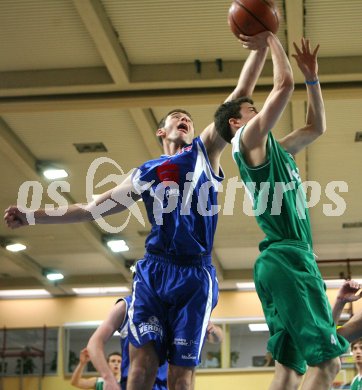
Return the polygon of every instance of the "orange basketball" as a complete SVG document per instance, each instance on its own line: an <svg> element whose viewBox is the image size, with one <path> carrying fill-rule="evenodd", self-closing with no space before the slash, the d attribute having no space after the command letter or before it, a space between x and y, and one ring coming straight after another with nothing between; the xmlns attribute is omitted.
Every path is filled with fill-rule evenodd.
<svg viewBox="0 0 362 390"><path fill-rule="evenodd" d="M232 31L238 39L240 34L251 36L266 30L276 33L279 27L279 12L273 0L234 0L229 10L228 17L228 22Z"/></svg>

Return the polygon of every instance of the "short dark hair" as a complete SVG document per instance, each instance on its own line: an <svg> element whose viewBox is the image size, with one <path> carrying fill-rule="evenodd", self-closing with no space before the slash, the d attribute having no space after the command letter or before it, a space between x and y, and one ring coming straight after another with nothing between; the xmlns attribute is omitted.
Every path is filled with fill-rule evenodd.
<svg viewBox="0 0 362 390"><path fill-rule="evenodd" d="M118 356L122 358L121 352L120 354L117 350L116 352L109 353L107 356L107 362L109 362L112 355L113 357L114 355Z"/></svg>
<svg viewBox="0 0 362 390"><path fill-rule="evenodd" d="M165 125L166 120L168 116L174 113L179 112L185 114L192 120L192 118L189 112L185 110L181 109L174 109L170 111L159 121L157 129L163 128ZM159 141L162 146L163 144L163 140L161 136L157 136Z"/></svg>
<svg viewBox="0 0 362 390"><path fill-rule="evenodd" d="M240 98L224 103L218 107L214 115L214 121L216 129L218 133L226 142L231 143L231 140L233 137L229 123L230 118L240 119L241 117L240 111L240 107L242 103L247 103L254 104L253 100L248 97L240 97Z"/></svg>
<svg viewBox="0 0 362 390"><path fill-rule="evenodd" d="M351 343L351 350L352 350L354 345L358 343L362 343L362 337L360 338L359 338L355 340Z"/></svg>

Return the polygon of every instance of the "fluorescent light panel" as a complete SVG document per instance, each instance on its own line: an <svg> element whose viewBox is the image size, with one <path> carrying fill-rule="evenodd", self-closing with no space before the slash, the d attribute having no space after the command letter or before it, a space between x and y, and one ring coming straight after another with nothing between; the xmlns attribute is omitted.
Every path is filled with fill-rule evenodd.
<svg viewBox="0 0 362 390"><path fill-rule="evenodd" d="M327 288L340 288L345 282L345 280L343 279L331 279L327 280L324 280L325 283ZM352 279L354 280L361 285L362 284L362 280L360 279Z"/></svg>
<svg viewBox="0 0 362 390"><path fill-rule="evenodd" d="M109 240L108 242L107 240L107 245L111 250L111 251L116 253L121 252L128 251L129 249L129 248L124 240Z"/></svg>
<svg viewBox="0 0 362 390"><path fill-rule="evenodd" d="M14 243L12 244L7 244L5 248L9 251L14 252L18 252L26 249L26 246L20 243Z"/></svg>
<svg viewBox="0 0 362 390"><path fill-rule="evenodd" d="M255 291L255 286L254 282L238 282L240 283L236 283L237 290L238 289L242 291Z"/></svg>
<svg viewBox="0 0 362 390"><path fill-rule="evenodd" d="M236 285L237 289L241 291L255 291L255 284L252 282L237 282ZM325 283L327 288L339 288L344 284L345 280L343 279L335 279L331 280L324 280ZM360 279L355 279L361 286L362 284L362 280Z"/></svg>
<svg viewBox="0 0 362 390"><path fill-rule="evenodd" d="M51 296L49 292L43 289L26 289L22 290L0 290L0 297L6 298L17 297L15 298L20 298L25 297L23 298L38 297L46 297Z"/></svg>
<svg viewBox="0 0 362 390"><path fill-rule="evenodd" d="M249 330L253 332L255 332L268 331L269 329L267 324L265 323L250 323L252 324L248 324Z"/></svg>
<svg viewBox="0 0 362 390"><path fill-rule="evenodd" d="M52 180L59 179L63 178L68 177L68 173L63 169L55 169L51 168L53 169L45 169L43 170L43 174L47 179Z"/></svg>
<svg viewBox="0 0 362 390"><path fill-rule="evenodd" d="M64 275L60 273L54 272L50 273L47 273L46 275L47 279L51 281L55 281L64 279Z"/></svg>
<svg viewBox="0 0 362 390"><path fill-rule="evenodd" d="M127 287L91 287L87 288L73 288L72 291L78 295L109 295L121 293L126 293L130 292L129 288Z"/></svg>

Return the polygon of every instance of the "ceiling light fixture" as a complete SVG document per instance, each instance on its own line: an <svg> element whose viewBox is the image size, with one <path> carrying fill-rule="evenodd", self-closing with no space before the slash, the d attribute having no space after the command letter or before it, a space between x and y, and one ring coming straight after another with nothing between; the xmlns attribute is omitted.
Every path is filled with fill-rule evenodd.
<svg viewBox="0 0 362 390"><path fill-rule="evenodd" d="M58 272L48 272L50 273L46 273L46 278L51 281L58 281L64 279L64 275Z"/></svg>
<svg viewBox="0 0 362 390"><path fill-rule="evenodd" d="M236 288L241 291L255 291L255 284L252 282L237 282L236 284ZM336 289L341 287L345 281L344 279L327 279L329 280L324 280L325 283L327 288L332 288ZM355 280L359 283L362 284L362 280Z"/></svg>
<svg viewBox="0 0 362 390"><path fill-rule="evenodd" d="M46 297L50 297L51 295L49 292L44 289L25 289L23 290L0 290L0 298L6 299L7 298L29 298Z"/></svg>
<svg viewBox="0 0 362 390"><path fill-rule="evenodd" d="M46 268L42 270L42 274L50 281L58 281L64 279L64 275L60 272L56 270L47 268Z"/></svg>
<svg viewBox="0 0 362 390"><path fill-rule="evenodd" d="M249 329L252 333L253 332L269 331L268 325L265 323L250 323L252 324L248 324Z"/></svg>
<svg viewBox="0 0 362 390"><path fill-rule="evenodd" d="M68 174L66 170L62 168L51 162L39 161L38 161L36 165L38 172L43 175L46 179L51 180L55 180L64 178L68 177Z"/></svg>
<svg viewBox="0 0 362 390"><path fill-rule="evenodd" d="M254 282L237 282L236 285L237 289L241 291L255 291L255 286Z"/></svg>
<svg viewBox="0 0 362 390"><path fill-rule="evenodd" d="M10 243L12 244L7 244L5 247L6 250L13 252L17 252L22 251L26 249L26 246L20 243Z"/></svg>
<svg viewBox="0 0 362 390"><path fill-rule="evenodd" d="M126 243L125 240L119 239L108 239L106 240L106 244L111 250L111 251L115 253L127 251L129 250L129 248Z"/></svg>
<svg viewBox="0 0 362 390"><path fill-rule="evenodd" d="M49 180L55 180L64 178L68 177L68 173L63 169L48 168L50 169L46 169L42 172L45 178Z"/></svg>
<svg viewBox="0 0 362 390"><path fill-rule="evenodd" d="M78 288L72 288L73 292L78 295L113 295L121 293L129 293L130 291L129 287L125 287L119 286L121 287L98 287Z"/></svg>

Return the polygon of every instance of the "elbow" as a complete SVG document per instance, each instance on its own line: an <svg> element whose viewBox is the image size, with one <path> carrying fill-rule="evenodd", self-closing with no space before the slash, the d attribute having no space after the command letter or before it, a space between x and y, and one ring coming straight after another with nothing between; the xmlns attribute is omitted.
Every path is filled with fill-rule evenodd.
<svg viewBox="0 0 362 390"><path fill-rule="evenodd" d="M323 135L326 131L327 130L326 125L326 121L324 120L326 119L322 120L320 124L317 127L316 125L315 131L318 135L319 136Z"/></svg>
<svg viewBox="0 0 362 390"><path fill-rule="evenodd" d="M289 77L285 79L283 83L283 88L288 91L289 95L290 94L291 96L294 91L294 81L292 77Z"/></svg>
<svg viewBox="0 0 362 390"><path fill-rule="evenodd" d="M87 347L87 350L89 354L90 360L91 358L91 361L94 356L94 342L91 336L91 338L88 343L86 349Z"/></svg>
<svg viewBox="0 0 362 390"><path fill-rule="evenodd" d="M289 98L292 96L294 89L294 83L292 79L290 79L286 78L286 79L280 81L276 87L276 90L280 90L278 91Z"/></svg>
<svg viewBox="0 0 362 390"><path fill-rule="evenodd" d="M279 78L275 80L275 85L276 89L282 90L291 94L293 93L294 89L294 81L292 73L287 72Z"/></svg>
<svg viewBox="0 0 362 390"><path fill-rule="evenodd" d="M327 129L325 125L323 127L322 125L319 129L319 135L323 135L325 133Z"/></svg>

